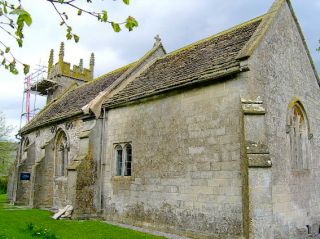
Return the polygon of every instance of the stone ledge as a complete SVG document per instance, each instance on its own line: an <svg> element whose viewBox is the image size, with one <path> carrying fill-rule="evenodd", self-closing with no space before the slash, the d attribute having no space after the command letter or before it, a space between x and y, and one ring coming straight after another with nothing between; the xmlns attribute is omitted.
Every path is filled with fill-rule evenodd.
<svg viewBox="0 0 320 239"><path fill-rule="evenodd" d="M272 163L269 154L252 154L248 155L248 163L249 167L266 168L272 167Z"/></svg>
<svg viewBox="0 0 320 239"><path fill-rule="evenodd" d="M258 103L243 103L242 105L243 113L246 115L264 115L266 113L265 109L262 104Z"/></svg>
<svg viewBox="0 0 320 239"><path fill-rule="evenodd" d="M269 154L268 146L262 143L259 142L249 141L249 139L246 143L246 148L247 154Z"/></svg>
<svg viewBox="0 0 320 239"><path fill-rule="evenodd" d="M80 134L79 138L81 139L88 138L90 134L91 131L89 130L85 130L87 131L82 131Z"/></svg>

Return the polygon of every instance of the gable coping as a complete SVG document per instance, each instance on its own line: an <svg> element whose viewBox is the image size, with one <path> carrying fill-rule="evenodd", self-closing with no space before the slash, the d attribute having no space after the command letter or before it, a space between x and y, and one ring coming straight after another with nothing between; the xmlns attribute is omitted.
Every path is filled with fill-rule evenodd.
<svg viewBox="0 0 320 239"><path fill-rule="evenodd" d="M312 59L310 51L308 47L300 25L296 15L293 8L290 0L276 0L268 11L260 24L258 28L251 38L244 47L239 53L236 59L243 60L249 58L262 41L267 32L270 28L275 19L283 5L287 3L290 10L292 16L295 22L297 27L308 57L312 67L319 86L320 86L320 80L313 59Z"/></svg>
<svg viewBox="0 0 320 239"><path fill-rule="evenodd" d="M155 52L159 49L161 49L165 55L166 52L161 42L156 42L153 48L149 51L141 58L131 67L127 70L115 81L106 89L98 94L99 95L92 100L86 105L82 107L83 114L89 114L90 112L94 113L94 114L97 119L100 115L102 105L105 100L112 96L120 90L124 88L126 85L132 81L138 76L152 65L160 57L156 57L153 59L140 69L139 68L143 63L147 61L147 59L152 57Z"/></svg>

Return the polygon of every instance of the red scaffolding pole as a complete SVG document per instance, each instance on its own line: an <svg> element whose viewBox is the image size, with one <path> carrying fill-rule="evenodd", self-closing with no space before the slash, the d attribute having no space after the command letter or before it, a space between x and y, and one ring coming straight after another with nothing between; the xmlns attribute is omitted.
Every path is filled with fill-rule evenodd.
<svg viewBox="0 0 320 239"><path fill-rule="evenodd" d="M31 88L35 85L37 89L38 82L43 79L47 71L45 66L38 65L38 68L34 70L34 72L25 77L23 82L24 82L22 105L20 121L20 130L23 124L25 124L29 123L29 122L32 118L39 110L40 109L36 108L37 104L36 105L37 97L37 90L34 91L35 90Z"/></svg>
<svg viewBox="0 0 320 239"><path fill-rule="evenodd" d="M26 123L29 123L31 117L30 106L30 91L31 81L30 76L27 76L25 79L25 100L26 106L25 104L26 109L26 113L25 111L26 117Z"/></svg>

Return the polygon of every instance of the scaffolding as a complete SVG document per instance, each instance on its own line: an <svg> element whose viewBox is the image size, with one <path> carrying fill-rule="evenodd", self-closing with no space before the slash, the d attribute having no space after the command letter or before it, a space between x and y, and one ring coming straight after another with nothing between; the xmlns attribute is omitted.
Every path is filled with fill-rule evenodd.
<svg viewBox="0 0 320 239"><path fill-rule="evenodd" d="M20 130L24 123L27 124L31 120L34 115L38 113L40 109L37 104L37 95L43 95L38 90L39 81L40 82L44 81L44 80L47 73L47 67L41 65L37 65L37 68L30 74L25 77L24 82L22 105L20 121L20 128L19 126Z"/></svg>

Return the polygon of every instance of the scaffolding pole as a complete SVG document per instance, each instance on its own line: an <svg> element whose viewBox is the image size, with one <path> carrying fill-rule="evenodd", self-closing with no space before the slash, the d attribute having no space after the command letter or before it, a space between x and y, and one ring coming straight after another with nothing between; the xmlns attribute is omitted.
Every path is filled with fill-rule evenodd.
<svg viewBox="0 0 320 239"><path fill-rule="evenodd" d="M25 124L29 123L32 118L37 113L39 109L37 107L37 93L36 93L39 80L43 79L45 74L47 73L47 67L39 65L37 65L37 68L30 74L25 77L24 81L24 85L22 101L22 105L20 121L20 130L22 127L22 125L25 121ZM36 91L31 90L31 88L34 84L36 88ZM33 109L30 108L33 106Z"/></svg>

